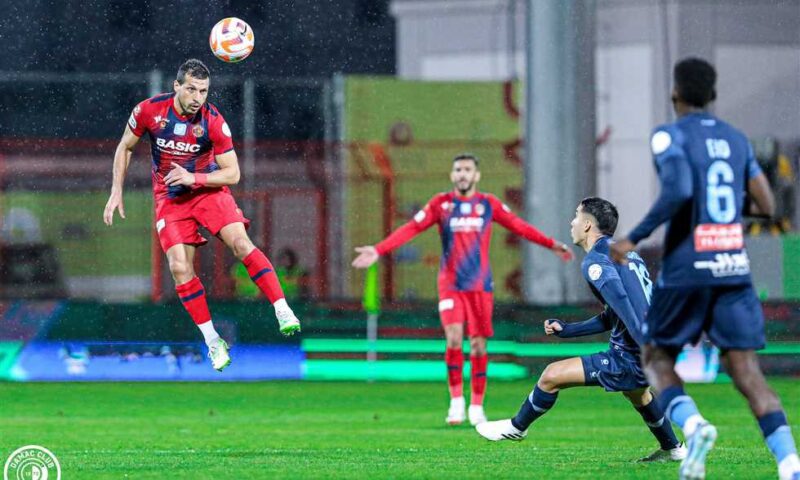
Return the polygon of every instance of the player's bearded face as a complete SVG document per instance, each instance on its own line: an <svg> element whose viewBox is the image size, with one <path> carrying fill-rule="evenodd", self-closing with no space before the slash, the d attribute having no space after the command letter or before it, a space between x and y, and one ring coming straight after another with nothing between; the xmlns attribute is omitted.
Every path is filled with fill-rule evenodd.
<svg viewBox="0 0 800 480"><path fill-rule="evenodd" d="M176 95L182 114L192 114L197 113L205 102L208 95L209 83L209 79L198 79L187 74L182 85L175 80L174 88Z"/></svg>
<svg viewBox="0 0 800 480"><path fill-rule="evenodd" d="M468 159L466 160L459 160L453 163L453 167L451 173L451 180L460 194L464 195L472 193L480 178L480 174L474 161Z"/></svg>

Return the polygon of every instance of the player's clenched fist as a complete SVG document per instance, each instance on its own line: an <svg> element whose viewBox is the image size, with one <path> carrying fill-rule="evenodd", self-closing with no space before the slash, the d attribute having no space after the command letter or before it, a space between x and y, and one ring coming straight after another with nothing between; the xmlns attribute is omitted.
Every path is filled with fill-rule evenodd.
<svg viewBox="0 0 800 480"><path fill-rule="evenodd" d="M562 326L560 321L555 319L549 319L544 321L544 330L547 335L556 335L563 330L563 326Z"/></svg>
<svg viewBox="0 0 800 480"><path fill-rule="evenodd" d="M360 247L356 247L355 250L359 255L353 260L352 265L353 267L361 269L370 267L372 265L378 260L379 256L377 251L374 246L364 246Z"/></svg>
<svg viewBox="0 0 800 480"><path fill-rule="evenodd" d="M182 185L191 186L195 183L195 178L194 174L190 172L175 162L170 162L173 168L164 178L164 183L168 186Z"/></svg>
<svg viewBox="0 0 800 480"><path fill-rule="evenodd" d="M123 199L121 193L112 192L108 200L104 210L104 224L111 226L113 223L113 219L114 211L118 209L121 219L126 219L125 215Z"/></svg>

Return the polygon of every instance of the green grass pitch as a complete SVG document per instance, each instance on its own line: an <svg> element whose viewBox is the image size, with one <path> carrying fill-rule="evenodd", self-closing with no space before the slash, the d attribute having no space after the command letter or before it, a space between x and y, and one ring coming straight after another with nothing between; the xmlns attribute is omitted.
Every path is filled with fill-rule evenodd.
<svg viewBox="0 0 800 480"><path fill-rule="evenodd" d="M267 383L23 384L0 383L0 453L3 463L12 450L31 443L47 447L59 458L64 479L134 479L411 478L577 478L652 479L677 477L677 464L638 464L634 461L657 447L640 418L620 394L609 394L595 388L579 388L563 391L555 408L532 427L526 442L486 442L469 426L449 427L444 424L447 402L445 384L273 382ZM729 384L689 386L704 413L719 427L719 440L709 459L709 478L776 479L776 467L745 404ZM486 407L490 420L512 416L533 382L490 382ZM800 382L788 379L771 379L771 385L780 393L796 434L800 431Z"/></svg>

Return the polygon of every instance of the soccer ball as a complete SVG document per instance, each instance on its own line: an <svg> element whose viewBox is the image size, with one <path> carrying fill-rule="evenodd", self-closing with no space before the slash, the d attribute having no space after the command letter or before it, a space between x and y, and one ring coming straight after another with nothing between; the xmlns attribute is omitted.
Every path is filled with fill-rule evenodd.
<svg viewBox="0 0 800 480"><path fill-rule="evenodd" d="M250 26L244 21L235 17L229 17L219 21L212 29L209 38L209 42L212 53L219 59L228 63L234 63L242 61L250 55L254 47L254 35Z"/></svg>

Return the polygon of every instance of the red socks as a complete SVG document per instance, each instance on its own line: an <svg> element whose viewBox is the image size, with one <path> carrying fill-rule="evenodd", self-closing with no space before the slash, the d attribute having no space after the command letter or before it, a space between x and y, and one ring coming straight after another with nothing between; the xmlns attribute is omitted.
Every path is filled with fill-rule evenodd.
<svg viewBox="0 0 800 480"><path fill-rule="evenodd" d="M471 392L470 405L482 405L487 383L487 370L488 358L487 354L482 356L471 356Z"/></svg>
<svg viewBox="0 0 800 480"><path fill-rule="evenodd" d="M285 296L273 266L268 259L260 249L255 248L248 256L244 258L243 263L247 270L251 278L270 302L274 303Z"/></svg>
<svg viewBox="0 0 800 480"><path fill-rule="evenodd" d="M207 304L205 291L203 285L198 277L194 277L189 281L183 284L175 286L177 293L183 305L191 317L195 324L199 325L207 322L212 319Z"/></svg>
<svg viewBox="0 0 800 480"><path fill-rule="evenodd" d="M464 360L462 349L456 349L446 348L445 355L445 361L447 368L449 392L451 398L463 397L463 376L462 372Z"/></svg>

